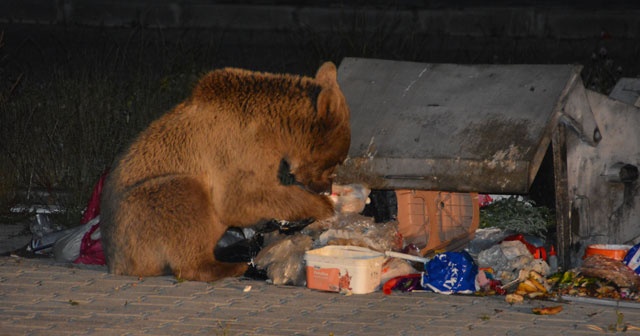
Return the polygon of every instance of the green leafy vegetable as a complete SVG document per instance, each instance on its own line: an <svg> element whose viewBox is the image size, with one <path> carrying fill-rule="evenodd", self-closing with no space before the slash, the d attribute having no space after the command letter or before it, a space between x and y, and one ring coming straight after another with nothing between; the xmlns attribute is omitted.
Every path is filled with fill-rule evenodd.
<svg viewBox="0 0 640 336"><path fill-rule="evenodd" d="M520 233L534 235L544 238L549 228L555 225L555 216L552 210L543 206L535 206L535 202L528 200L523 200L516 196L500 199L493 202L480 210L480 228L495 227Z"/></svg>

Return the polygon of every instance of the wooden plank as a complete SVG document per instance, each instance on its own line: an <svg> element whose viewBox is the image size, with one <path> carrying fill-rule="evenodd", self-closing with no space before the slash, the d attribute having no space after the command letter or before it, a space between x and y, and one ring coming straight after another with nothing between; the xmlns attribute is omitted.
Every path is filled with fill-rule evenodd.
<svg viewBox="0 0 640 336"><path fill-rule="evenodd" d="M568 178L567 165L566 126L560 124L553 133L552 144L554 168L555 190L556 206L555 204L556 218L556 229L557 249L559 266L565 269L572 264L571 261L570 249L572 242L570 217L570 202L568 192Z"/></svg>

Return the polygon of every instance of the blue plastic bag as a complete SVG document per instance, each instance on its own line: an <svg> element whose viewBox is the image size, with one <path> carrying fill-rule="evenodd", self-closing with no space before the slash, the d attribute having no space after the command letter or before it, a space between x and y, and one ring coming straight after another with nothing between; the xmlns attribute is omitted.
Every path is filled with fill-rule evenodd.
<svg viewBox="0 0 640 336"><path fill-rule="evenodd" d="M637 244L631 248L627 253L623 261L626 265L640 275L640 244Z"/></svg>
<svg viewBox="0 0 640 336"><path fill-rule="evenodd" d="M465 294L470 294L476 292L475 279L478 273L478 267L471 256L465 251L460 252L446 252L437 255L425 265L425 271L422 277L422 287L430 289L435 292L443 294L452 294L456 293Z"/></svg>

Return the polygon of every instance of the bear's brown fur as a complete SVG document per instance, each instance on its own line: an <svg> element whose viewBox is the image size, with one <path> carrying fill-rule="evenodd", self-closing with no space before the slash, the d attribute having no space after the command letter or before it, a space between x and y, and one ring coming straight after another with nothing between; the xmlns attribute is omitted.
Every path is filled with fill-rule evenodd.
<svg viewBox="0 0 640 336"><path fill-rule="evenodd" d="M293 221L308 219L323 219L334 215L333 203L323 192L330 191L333 171L346 157L350 143L349 109L337 82L336 66L328 61L321 66L315 77L262 73L230 68L210 72L199 81L190 97L150 125L117 161L105 184L101 209L101 232L109 272L116 274L142 276L152 276L173 273L177 277L189 280L211 281L224 277L241 275L247 270L247 264L223 263L214 259L214 247L229 226L245 227L273 219ZM282 167L289 169L283 176Z"/></svg>

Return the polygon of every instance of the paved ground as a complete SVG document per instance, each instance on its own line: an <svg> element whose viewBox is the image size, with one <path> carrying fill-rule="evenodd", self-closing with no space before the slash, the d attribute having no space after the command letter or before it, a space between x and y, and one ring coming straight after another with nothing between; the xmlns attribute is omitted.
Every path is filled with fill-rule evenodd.
<svg viewBox="0 0 640 336"><path fill-rule="evenodd" d="M316 291L301 287L279 287L260 281L235 278L212 283L190 282L177 282L171 277L143 278L112 276L101 267L85 268L54 263L51 259L28 259L13 257L0 257L0 335L253 335L592 335L610 333L617 323L640 326L640 309L585 303L561 303L564 310L557 315L543 316L531 314L532 307L559 305L548 301L531 301L512 306L504 302L503 297L451 296L430 293L395 293L389 296L377 291L372 294L347 296ZM625 334L640 334L640 331L628 330Z"/></svg>
<svg viewBox="0 0 640 336"><path fill-rule="evenodd" d="M108 275L105 267L83 266L56 263L52 258L32 259L5 256L0 258L0 336L29 335L328 335L591 335L613 333L617 327L629 326L625 334L640 334L640 305L617 304L611 301L575 302L528 301L520 305L508 305L503 297L451 296L422 292L406 293L396 292L387 296L381 292L348 296L311 290L303 287L286 287L270 285L266 282L239 278L228 279L214 283L178 282L172 277L139 278ZM29 243L28 225L24 224L0 225L0 252L10 251ZM561 305L564 310L557 315L543 316L533 314L531 308Z"/></svg>

